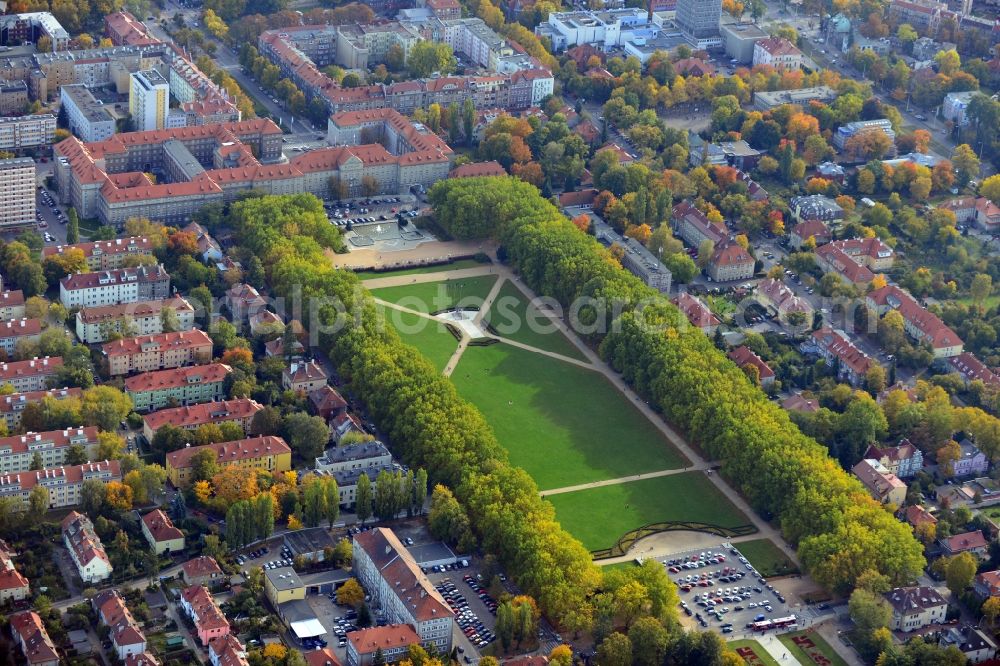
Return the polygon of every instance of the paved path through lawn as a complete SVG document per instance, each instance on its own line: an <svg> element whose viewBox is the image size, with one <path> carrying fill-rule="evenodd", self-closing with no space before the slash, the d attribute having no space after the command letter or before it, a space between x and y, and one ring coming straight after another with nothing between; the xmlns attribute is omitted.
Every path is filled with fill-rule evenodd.
<svg viewBox="0 0 1000 666"><path fill-rule="evenodd" d="M757 638L759 644L780 664L787 664L791 666L805 666L792 655L784 644L773 635L768 635Z"/></svg>
<svg viewBox="0 0 1000 666"><path fill-rule="evenodd" d="M718 465L702 461L692 467L664 470L590 482L577 485L540 491L540 496L547 496L624 483L645 479L708 469Z"/></svg>
<svg viewBox="0 0 1000 666"><path fill-rule="evenodd" d="M630 400L642 414L660 430L663 434L691 463L686 470L703 469L709 480L739 509L747 516L758 531L754 538L770 538L796 565L801 568L797 553L785 542L779 530L760 518L740 494L730 486L717 474L711 472L700 454L654 410L634 393L631 387L566 325L562 320L546 308L538 308L540 312L575 345L594 370L601 373L624 395ZM424 282L439 281L450 278L496 274L500 276L499 284L504 278L510 280L529 300L536 296L521 284L520 278L507 266L497 264L437 273L379 278L363 282L368 289ZM656 552L649 552L645 557L655 557L673 552L672 548L661 546L656 548ZM551 353L529 348L534 351L569 360Z"/></svg>

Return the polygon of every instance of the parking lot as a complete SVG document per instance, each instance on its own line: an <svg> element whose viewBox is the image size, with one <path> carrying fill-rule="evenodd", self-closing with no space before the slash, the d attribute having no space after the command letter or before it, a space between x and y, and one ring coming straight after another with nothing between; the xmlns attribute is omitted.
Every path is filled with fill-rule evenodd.
<svg viewBox="0 0 1000 666"><path fill-rule="evenodd" d="M659 559L667 569L668 575L677 584L685 623L718 630L722 633L743 633L754 630L754 622L785 620L793 615L784 597L741 555L736 547L729 544L723 544L716 548L672 554ZM792 624L784 623L784 631Z"/></svg>
<svg viewBox="0 0 1000 666"><path fill-rule="evenodd" d="M478 660L478 651L486 647L496 639L494 634L496 602L488 593L474 573L464 573L470 569L459 569L451 572L429 574L429 578L455 613L457 631L454 638L455 644L465 663L471 663Z"/></svg>

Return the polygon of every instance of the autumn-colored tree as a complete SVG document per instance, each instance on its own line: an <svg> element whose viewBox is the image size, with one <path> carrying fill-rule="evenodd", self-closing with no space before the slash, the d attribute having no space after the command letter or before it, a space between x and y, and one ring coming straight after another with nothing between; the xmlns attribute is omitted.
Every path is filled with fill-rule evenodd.
<svg viewBox="0 0 1000 666"><path fill-rule="evenodd" d="M252 498L260 492L257 481L257 471L253 469L236 465L227 465L213 477L212 482L216 497L224 506L228 506L238 501Z"/></svg>
<svg viewBox="0 0 1000 666"><path fill-rule="evenodd" d="M287 648L280 643L274 642L276 643L270 643L265 646L263 650L263 656L268 659L274 660L275 663L285 659L287 652Z"/></svg>
<svg viewBox="0 0 1000 666"><path fill-rule="evenodd" d="M112 481L107 484L106 489L105 504L121 512L132 510L133 496L133 492L131 487L121 482Z"/></svg>
<svg viewBox="0 0 1000 666"><path fill-rule="evenodd" d="M627 228L625 234L630 237L645 245L648 241L652 233L651 227L647 224L643 224L639 225L634 225Z"/></svg>
<svg viewBox="0 0 1000 666"><path fill-rule="evenodd" d="M212 492L212 486L210 481L203 480L195 482L192 489L195 497L199 504L206 506L211 498Z"/></svg>
<svg viewBox="0 0 1000 666"><path fill-rule="evenodd" d="M252 372L255 366L252 351L244 347L235 347L225 351L221 358L221 362L236 368L247 370Z"/></svg>
<svg viewBox="0 0 1000 666"><path fill-rule="evenodd" d="M807 181L806 187L808 194L826 194L831 183L829 180L819 177L815 177Z"/></svg>
<svg viewBox="0 0 1000 666"><path fill-rule="evenodd" d="M545 177L541 165L535 161L531 161L524 163L515 162L511 166L511 174L537 187L541 187L545 181Z"/></svg>
<svg viewBox="0 0 1000 666"><path fill-rule="evenodd" d="M301 530L304 526L301 520L294 514L290 514L288 517L287 522L288 529L293 531L296 530Z"/></svg>
<svg viewBox="0 0 1000 666"><path fill-rule="evenodd" d="M950 440L937 450L937 459L938 463L945 471L949 475L954 474L954 463L961 458L962 454L960 445L954 440Z"/></svg>
<svg viewBox="0 0 1000 666"><path fill-rule="evenodd" d="M591 220L587 214L581 214L576 216L572 219L572 223L582 232L586 233L590 227Z"/></svg>
<svg viewBox="0 0 1000 666"><path fill-rule="evenodd" d="M347 580L337 591L337 604L357 608L365 601L365 594L364 590L357 580L352 577Z"/></svg>

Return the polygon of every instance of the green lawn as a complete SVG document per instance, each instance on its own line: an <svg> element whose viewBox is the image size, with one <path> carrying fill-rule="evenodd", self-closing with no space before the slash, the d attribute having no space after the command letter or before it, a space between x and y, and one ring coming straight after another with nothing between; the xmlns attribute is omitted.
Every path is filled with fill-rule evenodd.
<svg viewBox="0 0 1000 666"><path fill-rule="evenodd" d="M750 639L742 639L728 642L728 647L732 650L736 651L742 648L749 648L757 658L755 662L744 657L744 659L749 666L779 666L779 664L763 647L758 641Z"/></svg>
<svg viewBox="0 0 1000 666"><path fill-rule="evenodd" d="M759 539L735 544L739 552L747 558L757 571L767 578L798 573L798 569L792 561L769 539Z"/></svg>
<svg viewBox="0 0 1000 666"><path fill-rule="evenodd" d="M396 329L405 342L414 346L439 370L443 370L447 362L456 351L458 344L457 340L445 327L442 323L425 318L415 314L396 310L384 306L382 310L389 325Z"/></svg>
<svg viewBox="0 0 1000 666"><path fill-rule="evenodd" d="M397 304L418 312L430 313L455 307L480 307L498 277L496 274L435 282L417 283L393 287L386 287L372 290L372 295L379 299Z"/></svg>
<svg viewBox="0 0 1000 666"><path fill-rule="evenodd" d="M501 288L486 317L487 321L493 325L499 335L524 344L580 360L586 360L579 350L560 331L556 330L545 315L510 281L505 281Z"/></svg>
<svg viewBox="0 0 1000 666"><path fill-rule="evenodd" d="M827 642L817 633L809 631L799 631L777 636L783 645L787 647L791 655L804 666L812 666L817 663L809 654L809 652L819 653L827 658L832 666L847 666L847 662L839 656ZM807 650L793 642L793 638L803 636L811 640L815 647Z"/></svg>
<svg viewBox="0 0 1000 666"><path fill-rule="evenodd" d="M485 347L470 347L465 351L451 377L459 392L477 406L488 420L502 445L509 451L512 463L525 469L543 489L552 489L650 471L679 468L685 464L684 459L661 434L614 386L598 373L536 353L501 344Z"/></svg>
<svg viewBox="0 0 1000 666"><path fill-rule="evenodd" d="M563 527L580 540L590 550L611 547L626 532L654 522L669 521L696 521L731 528L749 524L747 517L733 505L708 481L703 472L691 472L634 481L548 496Z"/></svg>
<svg viewBox="0 0 1000 666"><path fill-rule="evenodd" d="M452 271L462 269L481 267L489 264L489 262L482 263L473 259L460 259L448 264L441 264L386 271L357 271L356 275L362 280L384 277L415 275Z"/></svg>

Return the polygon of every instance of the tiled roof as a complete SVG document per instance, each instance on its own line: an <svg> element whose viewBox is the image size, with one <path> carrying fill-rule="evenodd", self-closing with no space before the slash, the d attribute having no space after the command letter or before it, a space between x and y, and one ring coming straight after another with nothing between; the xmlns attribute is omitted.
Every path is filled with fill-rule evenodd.
<svg viewBox="0 0 1000 666"><path fill-rule="evenodd" d="M142 520L146 527L157 543L184 538L183 532L179 529L175 527L167 514L160 509L156 509L142 516Z"/></svg>
<svg viewBox="0 0 1000 666"><path fill-rule="evenodd" d="M847 367L858 376L863 376L872 366L874 362L870 357L854 345L852 341L843 332L827 327L822 327L812 333L813 342L821 348L826 350L840 361L842 365Z"/></svg>
<svg viewBox="0 0 1000 666"><path fill-rule="evenodd" d="M913 526L917 526L921 524L935 524L939 521L927 509L919 505L911 505L906 508L905 515L906 522Z"/></svg>
<svg viewBox="0 0 1000 666"><path fill-rule="evenodd" d="M420 638L413 627L407 624L391 625L370 628L347 633L347 637L358 654L371 654L380 649L384 652L390 649L401 648L420 643Z"/></svg>
<svg viewBox="0 0 1000 666"><path fill-rule="evenodd" d="M760 357L746 346L740 346L728 352L727 356L741 368L750 365L756 367L759 372L759 377L761 381L774 377L775 373Z"/></svg>
<svg viewBox="0 0 1000 666"><path fill-rule="evenodd" d="M100 539L97 535L89 518L73 510L62 522L62 533L67 539L76 556L76 560L84 566L93 560L98 559L110 564L110 561L104 549Z"/></svg>
<svg viewBox="0 0 1000 666"><path fill-rule="evenodd" d="M78 441L81 437L89 443L96 443L98 438L98 428L93 426L34 433L30 432L20 435L14 435L0 438L0 453L8 455L28 452L36 443L45 442L56 448L62 448L70 446L73 441Z"/></svg>
<svg viewBox="0 0 1000 666"><path fill-rule="evenodd" d="M233 371L230 366L220 363L183 367L143 373L125 379L124 386L126 391L136 393L174 388L192 384L205 384L223 381Z"/></svg>
<svg viewBox="0 0 1000 666"><path fill-rule="evenodd" d="M698 328L713 327L719 325L720 321L702 301L696 297L686 292L681 292L670 301L680 309L687 318L690 324Z"/></svg>
<svg viewBox="0 0 1000 666"><path fill-rule="evenodd" d="M20 377L55 374L63 365L62 357L44 357L21 361L0 363L0 385Z"/></svg>
<svg viewBox="0 0 1000 666"><path fill-rule="evenodd" d="M194 585L183 590L182 597L190 606L195 616L195 625L199 631L216 629L229 626L228 622L216 604L214 599L206 587L199 585Z"/></svg>
<svg viewBox="0 0 1000 666"><path fill-rule="evenodd" d="M755 44L773 56L786 56L801 55L801 51L791 43L788 39L777 37L769 37L769 38L758 40Z"/></svg>
<svg viewBox="0 0 1000 666"><path fill-rule="evenodd" d="M0 321L0 339L40 335L41 329L41 321L37 319L19 319L21 320Z"/></svg>
<svg viewBox="0 0 1000 666"><path fill-rule="evenodd" d="M724 267L751 264L755 263L754 259L746 249L734 241L727 241L718 245L715 249L711 258L711 263L718 267Z"/></svg>
<svg viewBox="0 0 1000 666"><path fill-rule="evenodd" d="M95 324L124 317L135 319L158 316L162 313L163 308L170 308L177 312L193 312L193 308L187 300L180 296L176 296L169 299L137 302L103 306L84 307L79 310L77 314L81 322L85 324Z"/></svg>
<svg viewBox="0 0 1000 666"><path fill-rule="evenodd" d="M191 578L197 578L205 576L218 575L222 575L222 571L215 559L209 556L201 556L187 561L182 565L185 575Z"/></svg>
<svg viewBox="0 0 1000 666"><path fill-rule="evenodd" d="M48 634L43 622L38 614L32 610L10 615L9 620L13 632L18 633L25 659L30 664L58 661L59 657L54 644Z"/></svg>
<svg viewBox="0 0 1000 666"><path fill-rule="evenodd" d="M925 586L896 588L885 594L885 597L897 614L906 615L920 612L927 609L948 604L946 600L933 588Z"/></svg>
<svg viewBox="0 0 1000 666"><path fill-rule="evenodd" d="M986 385L995 386L1000 385L1000 377L981 361L972 352L963 352L963 353L948 359L953 368L963 376L967 381L982 380Z"/></svg>
<svg viewBox="0 0 1000 666"><path fill-rule="evenodd" d="M989 545L981 531L976 530L952 536L941 540L943 545L951 552L961 552L985 548Z"/></svg>
<svg viewBox="0 0 1000 666"><path fill-rule="evenodd" d="M490 161L486 162L481 162L467 163L452 170L449 174L449 178L481 177L496 176L504 176L508 174L499 163L495 161Z"/></svg>
<svg viewBox="0 0 1000 666"><path fill-rule="evenodd" d="M250 418L264 408L261 404L250 398L237 398L237 399L206 403L160 410L147 415L143 418L146 427L154 432L168 423L176 427L185 428L192 428L208 423Z"/></svg>
<svg viewBox="0 0 1000 666"><path fill-rule="evenodd" d="M894 285L888 285L868 293L866 298L879 306L887 306L900 312L905 320L922 332L935 349L962 345L962 339L938 317L924 308L907 292Z"/></svg>
<svg viewBox="0 0 1000 666"><path fill-rule="evenodd" d="M796 394L786 399L782 402L782 407L789 411L816 412L819 408L819 404L817 400L807 399L800 394Z"/></svg>
<svg viewBox="0 0 1000 666"><path fill-rule="evenodd" d="M241 460L251 459L269 455L278 455L291 452L290 446L280 437L274 436L262 436L227 442L222 442L193 447L187 447L168 453L166 459L169 465L175 469L180 469L190 467L190 462L194 455L203 449L212 449L217 453L220 464Z"/></svg>
<svg viewBox="0 0 1000 666"><path fill-rule="evenodd" d="M402 600L414 619L418 622L452 616L453 614L444 599L421 570L412 556L392 530L384 528L376 528L355 536L355 544L366 552L383 578L391 584L393 592Z"/></svg>
<svg viewBox="0 0 1000 666"><path fill-rule="evenodd" d="M133 282L138 283L170 279L162 265L157 266L145 266L75 274L67 276L60 281L61 287L68 291L72 291Z"/></svg>
<svg viewBox="0 0 1000 666"><path fill-rule="evenodd" d="M343 397L333 388L328 385L326 385L310 392L309 397L310 402L317 410L322 411L342 409L347 407L347 404Z"/></svg>
<svg viewBox="0 0 1000 666"><path fill-rule="evenodd" d="M21 306L25 304L25 299L21 290L11 290L7 291L3 291L0 295L0 308Z"/></svg>
<svg viewBox="0 0 1000 666"><path fill-rule="evenodd" d="M330 648L322 648L324 649L308 651L303 655L308 666L342 666L340 661ZM428 5L436 0L427 0Z"/></svg>
<svg viewBox="0 0 1000 666"><path fill-rule="evenodd" d="M793 227L792 232L804 241L811 237L815 238L817 245L821 244L831 238L831 233L829 228L823 221L812 219L801 222Z"/></svg>
<svg viewBox="0 0 1000 666"><path fill-rule="evenodd" d="M248 666L249 663L246 656L246 649L236 636L232 634L225 635L227 636L216 638L210 641L209 646L210 653L214 658L212 663L218 666Z"/></svg>
<svg viewBox="0 0 1000 666"><path fill-rule="evenodd" d="M6 543L0 541L0 590L8 590L23 589L29 587L29 582L27 578L16 569L12 557L12 553Z"/></svg>
<svg viewBox="0 0 1000 666"><path fill-rule="evenodd" d="M152 253L152 243L148 237L134 236L105 241L88 242L66 245L47 246L42 249L42 258L60 255L71 249L77 249L83 252L85 257L90 257L96 255L107 255L128 254L140 252Z"/></svg>
<svg viewBox="0 0 1000 666"><path fill-rule="evenodd" d="M102 346L103 353L108 357L124 355L133 355L153 348L163 351L182 348L203 347L207 345L211 350L212 340L205 332L199 329L195 329L190 331L174 332L126 338L107 343Z"/></svg>
<svg viewBox="0 0 1000 666"><path fill-rule="evenodd" d="M283 371L283 377L289 384L296 384L304 382L310 382L327 378L327 374L317 361L311 360L307 362L293 361L290 366Z"/></svg>
<svg viewBox="0 0 1000 666"><path fill-rule="evenodd" d="M889 472L877 461L864 458L851 469L854 474L869 491L874 496L881 499L887 496L894 489L907 486L893 474Z"/></svg>
<svg viewBox="0 0 1000 666"><path fill-rule="evenodd" d="M110 480L121 480L119 461L115 460L97 462L90 462L75 466L64 466L31 471L5 474L0 474L0 490L9 490L18 488L23 492L28 492L41 481L58 479L67 484L79 483L88 478L102 478L106 477Z"/></svg>

